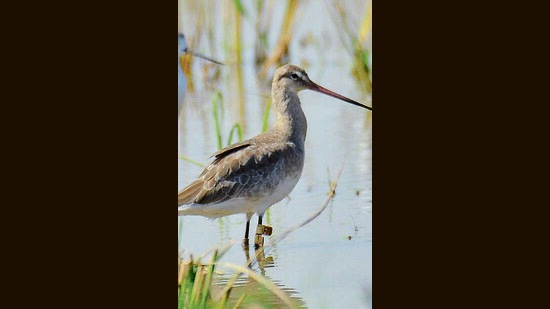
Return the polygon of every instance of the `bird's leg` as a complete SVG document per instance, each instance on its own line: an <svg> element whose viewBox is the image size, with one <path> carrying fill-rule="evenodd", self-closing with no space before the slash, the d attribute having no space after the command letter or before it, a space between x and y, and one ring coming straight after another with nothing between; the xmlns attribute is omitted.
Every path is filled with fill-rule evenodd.
<svg viewBox="0 0 550 309"><path fill-rule="evenodd" d="M257 249L263 246L264 242L262 224L262 215L259 215L257 228L255 238L255 249Z"/></svg>
<svg viewBox="0 0 550 309"><path fill-rule="evenodd" d="M243 241L243 247L245 247L245 249L248 249L249 241L248 236L249 234L250 220L247 220L246 225L245 233Z"/></svg>
<svg viewBox="0 0 550 309"><path fill-rule="evenodd" d="M245 254L246 262L249 268L251 266L252 262L251 258L250 257L249 248L247 243L245 248L243 245L243 250Z"/></svg>
<svg viewBox="0 0 550 309"><path fill-rule="evenodd" d="M249 237L248 239L250 224L250 220L252 216L252 214L247 214L247 219L245 233L243 241L243 248L246 250L248 250L249 246Z"/></svg>
<svg viewBox="0 0 550 309"><path fill-rule="evenodd" d="M272 227L262 225L262 223L263 215L259 215L257 228L255 238L255 248L258 249L258 248L263 246L264 242L264 240L263 235L270 236L271 236L272 232Z"/></svg>

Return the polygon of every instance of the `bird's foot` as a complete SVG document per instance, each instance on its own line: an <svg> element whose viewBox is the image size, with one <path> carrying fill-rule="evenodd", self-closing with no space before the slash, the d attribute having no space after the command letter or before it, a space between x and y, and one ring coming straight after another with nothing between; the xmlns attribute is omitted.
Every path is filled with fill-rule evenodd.
<svg viewBox="0 0 550 309"><path fill-rule="evenodd" d="M273 231L273 229L271 226L259 225L257 227L256 235L262 235L271 236Z"/></svg>
<svg viewBox="0 0 550 309"><path fill-rule="evenodd" d="M255 248L256 250L264 245L264 239L263 235L270 236L272 235L273 229L272 227L263 225L258 225L255 237Z"/></svg>
<svg viewBox="0 0 550 309"><path fill-rule="evenodd" d="M257 235L259 234L255 235L255 248L256 250L260 248L261 247L263 247L264 243L264 237L261 235Z"/></svg>

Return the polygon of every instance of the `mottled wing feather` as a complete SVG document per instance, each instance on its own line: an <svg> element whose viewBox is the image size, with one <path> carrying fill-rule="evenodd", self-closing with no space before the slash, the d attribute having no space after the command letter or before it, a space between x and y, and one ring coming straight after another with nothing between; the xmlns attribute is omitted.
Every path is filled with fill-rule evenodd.
<svg viewBox="0 0 550 309"><path fill-rule="evenodd" d="M259 146L249 142L244 142L239 144L233 145L214 154L215 160L203 171L198 179L183 190L178 195L178 206L186 204L200 204L219 203L232 198L250 196L275 187L279 178L271 174L280 172L280 168L284 163L283 154L286 148L279 144L272 144ZM287 146L286 151L290 150Z"/></svg>
<svg viewBox="0 0 550 309"><path fill-rule="evenodd" d="M212 157L214 157L217 159L221 159L226 156L239 150L247 147L253 144L254 143L249 140L231 145L213 154Z"/></svg>
<svg viewBox="0 0 550 309"><path fill-rule="evenodd" d="M178 206L193 203L193 200L195 197L200 191L202 187L202 183L200 180L196 180L180 192L178 194Z"/></svg>

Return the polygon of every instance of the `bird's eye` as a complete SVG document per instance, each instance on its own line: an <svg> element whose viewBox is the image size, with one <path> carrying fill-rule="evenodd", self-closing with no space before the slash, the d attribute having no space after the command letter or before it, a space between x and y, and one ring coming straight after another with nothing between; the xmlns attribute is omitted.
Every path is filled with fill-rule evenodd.
<svg viewBox="0 0 550 309"><path fill-rule="evenodd" d="M292 73L290 76L292 80L297 80L299 79L299 75L296 73Z"/></svg>

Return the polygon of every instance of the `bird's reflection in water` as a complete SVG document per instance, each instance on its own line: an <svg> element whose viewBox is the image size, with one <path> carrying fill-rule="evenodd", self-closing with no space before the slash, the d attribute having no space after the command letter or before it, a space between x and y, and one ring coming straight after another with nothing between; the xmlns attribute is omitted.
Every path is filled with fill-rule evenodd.
<svg viewBox="0 0 550 309"><path fill-rule="evenodd" d="M253 252L252 257L248 248L243 248L245 255L248 267L253 270L257 264L257 266L263 276L265 276L265 268L271 268L275 266L274 259L272 256L265 256L264 246L256 250L252 250Z"/></svg>
<svg viewBox="0 0 550 309"><path fill-rule="evenodd" d="M271 308L288 308L288 306L277 296L260 283L244 275L234 281L228 300L228 304L230 307L242 301L241 305L245 308L264 308L265 305ZM273 268L275 264L274 258L265 252L263 246L256 250L250 250L243 248L247 263L248 268L255 272L259 272L264 277L285 293L291 300L295 308L306 308L306 304L295 289L287 287L281 282L277 280L273 280L268 274L269 268ZM225 275L219 275L214 281L213 290L222 289L234 278L234 274L227 274Z"/></svg>

